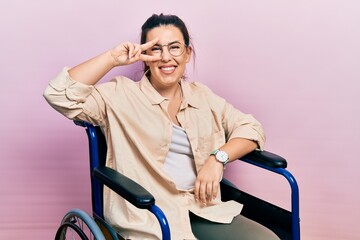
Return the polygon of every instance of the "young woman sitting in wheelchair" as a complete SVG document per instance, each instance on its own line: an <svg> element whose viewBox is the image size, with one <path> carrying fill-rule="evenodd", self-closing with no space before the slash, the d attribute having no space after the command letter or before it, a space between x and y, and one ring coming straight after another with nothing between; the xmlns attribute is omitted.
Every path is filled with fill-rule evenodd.
<svg viewBox="0 0 360 240"><path fill-rule="evenodd" d="M262 150L265 138L261 124L250 115L242 113L201 83L185 81L185 68L194 53L187 27L181 19L173 15L154 14L142 25L141 43L125 42L72 68L64 68L57 77L51 80L44 94L47 101L58 111L70 119L86 121L102 127L108 144L107 165L142 185L146 189L155 197L157 205L164 211L169 222L172 239L278 239L275 234L263 226L244 217L240 213L243 205L234 201L222 202L220 198L220 185L225 165L258 148ZM161 229L149 212L137 209L106 187L104 193L104 214L107 221L126 239L161 239ZM142 79L137 82L121 76L103 84L96 84L107 73L115 67L129 65L139 61L144 62L145 70Z"/></svg>

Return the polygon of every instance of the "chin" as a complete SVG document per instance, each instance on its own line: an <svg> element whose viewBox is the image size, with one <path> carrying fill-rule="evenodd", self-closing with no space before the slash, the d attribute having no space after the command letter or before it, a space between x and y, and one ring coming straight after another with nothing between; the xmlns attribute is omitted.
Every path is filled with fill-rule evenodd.
<svg viewBox="0 0 360 240"><path fill-rule="evenodd" d="M159 75L153 75L151 79L162 84L163 85L169 85L169 86L174 84L175 83L179 82L179 81L182 77L182 75L177 74L165 75L161 74Z"/></svg>

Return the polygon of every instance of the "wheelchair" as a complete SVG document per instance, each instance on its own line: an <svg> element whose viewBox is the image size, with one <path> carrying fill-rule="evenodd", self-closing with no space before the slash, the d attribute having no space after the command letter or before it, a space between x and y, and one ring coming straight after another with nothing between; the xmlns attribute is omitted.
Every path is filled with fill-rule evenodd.
<svg viewBox="0 0 360 240"><path fill-rule="evenodd" d="M101 240L108 239L119 240L123 238L104 220L103 209L103 200L102 196L104 184L132 204L138 208L150 211L156 216L161 228L163 240L170 240L170 229L165 215L160 208L156 206L154 197L148 191L138 184L115 170L105 167L105 163L107 148L106 141L100 127L92 125L86 122L75 121L75 124L85 128L88 136L90 156L90 164L92 207L93 211L92 216L85 212L79 209L72 209L64 215L55 237L56 240L75 239L80 239L84 240L91 239ZM286 170L287 162L284 158L266 151L253 151L239 160L283 176L289 182L291 189L291 211L286 210L256 197L238 189L224 178L220 184L221 186L222 201L233 200L243 203L242 215L259 223L270 229L282 239L287 239L300 240L299 195L299 191L297 183L294 177L290 172Z"/></svg>

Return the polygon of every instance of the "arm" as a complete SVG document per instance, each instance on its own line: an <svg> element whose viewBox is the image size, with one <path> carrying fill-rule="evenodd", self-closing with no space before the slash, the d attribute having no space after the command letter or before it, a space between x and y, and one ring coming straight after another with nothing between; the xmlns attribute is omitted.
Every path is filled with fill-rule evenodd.
<svg viewBox="0 0 360 240"><path fill-rule="evenodd" d="M205 205L217 197L220 185L220 181L222 177L224 169L223 164L216 160L214 155L208 157L208 159L198 175L195 184L195 196L196 200L200 200L204 206ZM257 148L257 143L251 140L246 139L242 138L233 138L226 143L218 149L225 151L229 156L229 162L233 161L251 152Z"/></svg>
<svg viewBox="0 0 360 240"><path fill-rule="evenodd" d="M68 71L71 78L88 85L94 85L107 73L114 67L116 66L115 63L115 59L114 59L111 54L111 50L101 54L72 68Z"/></svg>
<svg viewBox="0 0 360 240"><path fill-rule="evenodd" d="M64 69L57 77L50 81L44 93L44 97L52 107L65 116L74 120L81 120L89 122L96 125L101 125L106 117L105 109L102 97L97 91L94 91L94 85L108 72L115 66L121 66L131 64L137 61L154 61L158 58L142 54L142 52L156 43L157 39L141 45L127 42L121 44L111 50L105 52L70 69Z"/></svg>
<svg viewBox="0 0 360 240"><path fill-rule="evenodd" d="M236 160L242 157L256 149L258 145L255 141L250 140L242 138L234 138L230 140L219 149L222 150L229 154L229 162ZM215 159L215 158L216 157L212 156L211 157Z"/></svg>
<svg viewBox="0 0 360 240"><path fill-rule="evenodd" d="M227 141L223 145L215 146L228 154L230 162L243 156L251 152L257 148L263 149L265 137L261 124L252 116L241 112L228 103L222 98L216 95L209 89L206 96L214 115L215 121L220 122L225 132ZM205 163L199 172L195 184L194 194L196 199L201 201L204 205L216 198L219 193L219 183L223 175L224 165L216 160L215 156L209 156ZM208 151L216 150L214 148Z"/></svg>
<svg viewBox="0 0 360 240"><path fill-rule="evenodd" d="M138 61L155 61L159 60L159 57L155 57L142 54L143 51L149 48L155 44L159 40L155 39L155 40L149 42L141 45L128 42L123 43L114 48L99 55L70 69L69 72L70 77L78 81L88 85L94 85L107 73L113 68L117 66L129 65Z"/></svg>

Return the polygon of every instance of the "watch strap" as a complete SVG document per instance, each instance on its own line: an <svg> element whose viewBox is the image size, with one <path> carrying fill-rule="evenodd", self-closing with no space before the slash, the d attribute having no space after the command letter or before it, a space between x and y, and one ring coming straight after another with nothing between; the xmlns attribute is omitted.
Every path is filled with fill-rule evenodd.
<svg viewBox="0 0 360 240"><path fill-rule="evenodd" d="M216 155L216 154L219 150L220 149L216 149L214 150L210 153L210 157L212 155Z"/></svg>
<svg viewBox="0 0 360 240"><path fill-rule="evenodd" d="M221 163L222 163L225 168L225 165L229 162L229 158L224 162L218 160L216 157L217 152L221 151L219 150L221 149L217 149L213 150L210 154L210 156L215 156L216 160Z"/></svg>

